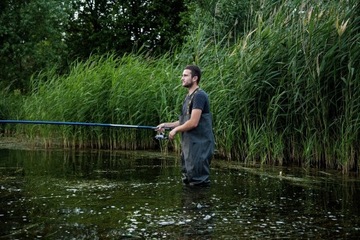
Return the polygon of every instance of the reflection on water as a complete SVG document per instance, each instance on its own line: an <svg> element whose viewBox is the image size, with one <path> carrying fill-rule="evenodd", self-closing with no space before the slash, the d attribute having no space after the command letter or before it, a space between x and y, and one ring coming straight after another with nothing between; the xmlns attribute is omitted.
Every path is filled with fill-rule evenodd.
<svg viewBox="0 0 360 240"><path fill-rule="evenodd" d="M212 185L204 188L183 186L181 183L177 156L146 152L103 152L31 151L0 149L0 236L5 239L39 238L52 239L241 239L271 239L275 238L296 239L354 239L360 234L359 209L358 203L360 186L357 180L340 178L334 175L317 173L311 174L288 169L286 174L280 175L272 169L262 170L241 169L237 170L212 169Z"/></svg>

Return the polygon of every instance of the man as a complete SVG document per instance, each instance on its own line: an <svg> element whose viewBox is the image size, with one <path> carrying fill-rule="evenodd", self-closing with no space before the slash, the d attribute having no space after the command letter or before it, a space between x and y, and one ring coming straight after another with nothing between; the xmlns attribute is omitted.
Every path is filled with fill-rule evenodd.
<svg viewBox="0 0 360 240"><path fill-rule="evenodd" d="M206 92L199 88L199 84L201 77L201 71L196 65L187 65L183 71L182 78L181 78L183 87L188 88L188 93L183 103L182 110L182 115L180 116L178 121L172 122L162 123L157 126L157 131L164 131L165 128L170 128L169 139L173 140L177 133L181 133L181 164L183 176L183 182L192 186L208 185L210 181L209 177L210 173L210 164L214 149L214 137L212 127L212 116L210 110L210 105L208 96Z"/></svg>

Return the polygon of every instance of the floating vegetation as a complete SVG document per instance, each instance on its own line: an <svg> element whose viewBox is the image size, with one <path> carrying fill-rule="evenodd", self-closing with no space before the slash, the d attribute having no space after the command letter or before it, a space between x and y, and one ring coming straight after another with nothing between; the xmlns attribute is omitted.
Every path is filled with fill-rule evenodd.
<svg viewBox="0 0 360 240"><path fill-rule="evenodd" d="M121 154L106 154L77 152L68 156L68 152L27 151L7 150L7 155L0 160L0 169L3 177L0 183L0 210L1 235L11 238L102 239L130 238L155 239L202 238L229 239L236 237L247 238L251 237L268 238L275 235L282 238L325 238L329 233L336 238L350 238L360 233L358 200L359 196L360 182L353 179L339 181L333 174L321 174L319 178L311 178L302 171L286 171L286 175L291 174L298 179L304 178L305 184L297 184L302 181L283 180L279 177L269 177L277 171L272 168L258 170L216 168L212 168L212 183L210 187L188 187L182 185L177 161L173 158L167 159L167 164L163 164L164 160L152 154L147 159L145 153L131 155L127 153ZM1 157L5 153L0 149ZM21 173L15 169L22 169Z"/></svg>

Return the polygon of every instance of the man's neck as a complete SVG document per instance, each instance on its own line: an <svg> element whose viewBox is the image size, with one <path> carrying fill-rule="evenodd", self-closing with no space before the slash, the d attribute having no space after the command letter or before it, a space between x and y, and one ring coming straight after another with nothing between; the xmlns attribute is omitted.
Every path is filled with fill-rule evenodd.
<svg viewBox="0 0 360 240"><path fill-rule="evenodd" d="M193 84L188 90L188 94L191 95L195 90L199 88L200 87L196 84Z"/></svg>

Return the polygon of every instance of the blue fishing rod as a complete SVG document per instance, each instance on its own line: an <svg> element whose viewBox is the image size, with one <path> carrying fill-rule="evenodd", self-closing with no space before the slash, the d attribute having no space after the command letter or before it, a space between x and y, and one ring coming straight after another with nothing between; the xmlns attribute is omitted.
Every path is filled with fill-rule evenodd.
<svg viewBox="0 0 360 240"><path fill-rule="evenodd" d="M15 124L30 124L51 125L63 125L80 126L101 127L112 127L123 128L144 129L148 129L155 130L158 128L154 126L135 125L115 124L96 123L80 122L69 122L49 121L43 121L23 120L0 120L0 123L6 124L10 123ZM155 136L156 139L165 139L167 138L164 134L160 133Z"/></svg>

